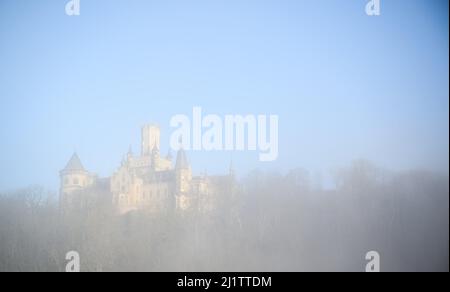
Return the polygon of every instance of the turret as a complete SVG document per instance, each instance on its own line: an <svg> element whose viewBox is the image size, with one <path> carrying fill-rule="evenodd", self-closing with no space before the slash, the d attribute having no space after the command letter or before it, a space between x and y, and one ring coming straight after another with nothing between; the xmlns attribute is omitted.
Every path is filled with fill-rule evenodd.
<svg viewBox="0 0 450 292"><path fill-rule="evenodd" d="M77 154L75 152L64 169L60 171L60 180L61 178L60 187L60 200L63 205L69 204L73 201L71 196L74 192L79 191L88 186L92 184L92 178L88 172L84 168Z"/></svg>
<svg viewBox="0 0 450 292"><path fill-rule="evenodd" d="M178 151L177 155L175 168L176 176L176 188L179 193L186 193L190 191L190 186L192 179L192 172L185 152L182 148Z"/></svg>
<svg viewBox="0 0 450 292"><path fill-rule="evenodd" d="M167 155L166 156L166 160L170 161L171 162L173 158L171 150L169 148Z"/></svg>
<svg viewBox="0 0 450 292"><path fill-rule="evenodd" d="M132 159L133 158L133 154L132 147L130 144L129 149L127 155L127 157L128 161Z"/></svg>

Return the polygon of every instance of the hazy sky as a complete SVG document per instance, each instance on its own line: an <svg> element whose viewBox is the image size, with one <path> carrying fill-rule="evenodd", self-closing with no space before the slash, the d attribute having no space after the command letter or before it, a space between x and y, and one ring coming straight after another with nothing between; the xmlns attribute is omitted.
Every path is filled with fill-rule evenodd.
<svg viewBox="0 0 450 292"><path fill-rule="evenodd" d="M81 17L66 17L64 6L68 0L0 0L0 190L37 184L56 189L58 185L58 173L76 149L86 168L103 176L111 175L130 145L139 152L140 126L150 122L160 123L163 132L162 152L166 154L169 144L169 120L175 114L192 114L192 106L201 106L207 114L278 114L280 118L279 159L271 163L259 163L257 152L232 153L226 152L188 153L195 172L226 173L232 155L240 175L254 168L284 171L298 166L318 172L347 164L354 158L367 158L384 167L396 169L423 168L448 172L449 149L448 0L382 0L381 17L370 17L365 14L366 0L343 1L339 0L202 0L116 0L81 0Z"/></svg>

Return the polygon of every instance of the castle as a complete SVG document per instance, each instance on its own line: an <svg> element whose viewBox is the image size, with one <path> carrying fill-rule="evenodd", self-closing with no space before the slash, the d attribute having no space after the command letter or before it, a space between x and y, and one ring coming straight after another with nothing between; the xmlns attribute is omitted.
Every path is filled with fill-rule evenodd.
<svg viewBox="0 0 450 292"><path fill-rule="evenodd" d="M177 153L175 163L170 153L163 158L160 154L160 128L155 125L147 125L142 128L141 156L135 156L130 149L123 159L119 168L109 178L101 178L85 169L76 153L71 158L64 169L60 171L60 204L63 209L67 209L82 205L101 202L111 204L119 214L125 214L132 211L141 210L156 212L163 210L175 210L179 211L194 210L205 212L213 211L217 206L220 197L231 196L233 191L234 173L231 166L229 175L219 176L194 176L185 151L181 148Z"/></svg>

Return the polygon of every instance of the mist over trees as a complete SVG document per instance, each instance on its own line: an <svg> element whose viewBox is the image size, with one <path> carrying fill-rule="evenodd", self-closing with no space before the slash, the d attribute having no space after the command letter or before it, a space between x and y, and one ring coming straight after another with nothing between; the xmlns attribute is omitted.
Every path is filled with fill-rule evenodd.
<svg viewBox="0 0 450 292"><path fill-rule="evenodd" d="M284 175L254 171L238 182L231 194L226 192L218 194L219 206L212 214L192 211L180 214L172 210L163 210L159 213L135 212L118 217L108 204L93 204L74 212L61 214L57 196L38 186L0 195L0 271L65 271L65 254L73 249L81 254L81 271L364 271L366 263L365 256L368 251L376 250L381 255L381 271L449 271L449 176L423 171L392 172L381 169L362 159L334 173L336 189L325 190L311 178L307 170L295 169Z"/></svg>

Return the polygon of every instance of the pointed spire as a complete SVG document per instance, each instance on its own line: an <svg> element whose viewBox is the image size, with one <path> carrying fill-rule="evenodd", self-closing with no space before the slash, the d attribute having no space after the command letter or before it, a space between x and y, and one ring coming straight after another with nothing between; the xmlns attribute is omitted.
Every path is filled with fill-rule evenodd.
<svg viewBox="0 0 450 292"><path fill-rule="evenodd" d="M169 149L167 154L166 159L172 161L173 158L171 150Z"/></svg>
<svg viewBox="0 0 450 292"><path fill-rule="evenodd" d="M72 155L72 157L71 158L64 169L64 171L85 171L85 170L76 152Z"/></svg>
<svg viewBox="0 0 450 292"><path fill-rule="evenodd" d="M159 155L159 148L155 145L152 150L152 154L155 155Z"/></svg>
<svg viewBox="0 0 450 292"><path fill-rule="evenodd" d="M176 163L176 169L187 169L189 168L189 164L188 161L187 156L183 148L180 148L180 149L177 154Z"/></svg>

